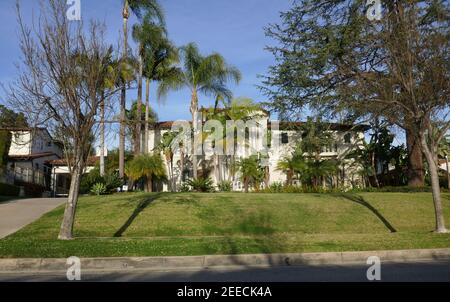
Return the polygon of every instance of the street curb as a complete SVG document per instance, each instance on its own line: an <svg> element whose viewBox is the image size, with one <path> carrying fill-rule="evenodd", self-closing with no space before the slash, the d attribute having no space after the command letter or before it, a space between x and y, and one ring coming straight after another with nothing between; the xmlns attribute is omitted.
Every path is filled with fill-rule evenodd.
<svg viewBox="0 0 450 302"><path fill-rule="evenodd" d="M284 266L319 265L366 264L367 259L371 256L378 256L382 262L396 262L442 260L450 260L450 248L443 249L426 249L348 252L269 254L217 255L193 256L149 257L122 257L100 258L81 258L81 269L88 271L124 271L136 269L156 270L200 268L235 266ZM66 271L69 266L64 258L20 258L15 259L0 259L0 273L29 272L45 272Z"/></svg>

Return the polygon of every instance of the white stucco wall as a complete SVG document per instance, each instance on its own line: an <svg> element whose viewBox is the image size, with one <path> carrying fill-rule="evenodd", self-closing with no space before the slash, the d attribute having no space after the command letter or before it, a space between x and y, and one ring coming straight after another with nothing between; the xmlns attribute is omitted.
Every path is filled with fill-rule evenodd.
<svg viewBox="0 0 450 302"><path fill-rule="evenodd" d="M18 155L27 155L31 154L31 132L27 131L26 132L20 131L12 131L11 144L9 151L9 155L11 156Z"/></svg>
<svg viewBox="0 0 450 302"><path fill-rule="evenodd" d="M50 135L44 130L39 130L37 131L11 131L12 137L9 153L10 156L27 155L42 153L46 153L48 152L57 154L58 156L62 156L62 151L60 147L56 145Z"/></svg>
<svg viewBox="0 0 450 302"><path fill-rule="evenodd" d="M269 165L270 183L280 182L284 183L286 180L286 174L282 171L277 170L277 163L286 156L290 156L298 142L301 142L301 131L285 130L276 130L272 129L272 138L271 147L268 151L269 159ZM321 153L321 157L326 158L331 158L342 157L349 151L355 148L358 144L361 146L364 139L364 132L351 131L351 139L350 143L345 143L344 138L347 132L343 131L332 131L337 147L337 153L333 144L331 151ZM345 177L344 182L347 187L359 182L357 172L358 168L354 167L350 168L351 160L345 160ZM164 129L162 130L150 130L149 137L149 152L152 152L164 134L170 130ZM175 153L173 162L174 166L174 177L179 185L181 173L178 164L180 160L180 153ZM234 190L239 190L243 188L238 175L236 175L234 183ZM281 133L288 133L288 144L281 144ZM263 146L263 137L259 136L258 141L253 141L253 145L259 147ZM210 176L217 185L216 173L212 164ZM245 144L238 144L237 154L244 154ZM228 179L227 170L222 168L222 179ZM204 160L212 162L213 156L205 156ZM164 184L164 190L168 190L168 186ZM274 142L279 139L278 147ZM166 165L167 172L170 168ZM264 123L264 120L259 121Z"/></svg>

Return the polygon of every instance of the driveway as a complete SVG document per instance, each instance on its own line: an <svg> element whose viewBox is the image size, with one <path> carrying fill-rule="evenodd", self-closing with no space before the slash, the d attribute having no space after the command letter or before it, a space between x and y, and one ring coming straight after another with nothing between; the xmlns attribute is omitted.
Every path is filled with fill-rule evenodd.
<svg viewBox="0 0 450 302"><path fill-rule="evenodd" d="M58 206L66 202L67 198L34 198L32 199L26 199L14 200L0 203L0 239L19 230L23 227L36 220L46 213L52 210Z"/></svg>

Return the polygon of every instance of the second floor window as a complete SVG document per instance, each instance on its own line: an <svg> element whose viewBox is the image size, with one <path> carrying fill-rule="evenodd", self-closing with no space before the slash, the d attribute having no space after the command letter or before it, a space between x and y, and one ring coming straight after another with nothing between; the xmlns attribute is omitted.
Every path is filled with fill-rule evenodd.
<svg viewBox="0 0 450 302"><path fill-rule="evenodd" d="M344 135L344 143L349 144L351 143L351 133L348 133Z"/></svg>
<svg viewBox="0 0 450 302"><path fill-rule="evenodd" d="M284 132L281 135L281 140L282 144L288 144L289 142L289 140L288 133Z"/></svg>

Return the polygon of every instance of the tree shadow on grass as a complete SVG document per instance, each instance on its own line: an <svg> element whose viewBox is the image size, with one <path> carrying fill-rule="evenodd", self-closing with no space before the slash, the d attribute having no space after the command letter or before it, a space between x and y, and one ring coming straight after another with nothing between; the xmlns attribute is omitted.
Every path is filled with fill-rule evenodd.
<svg viewBox="0 0 450 302"><path fill-rule="evenodd" d="M114 235L114 237L121 237L123 234L133 222L139 214L153 202L163 195L160 193L152 196L148 197L141 201L133 212L132 214L127 220L119 229Z"/></svg>
<svg viewBox="0 0 450 302"><path fill-rule="evenodd" d="M361 205L365 207L371 211L389 230L389 231L393 233L397 231L383 215L375 208L362 197L362 196L350 194L338 194L338 196L356 203Z"/></svg>

